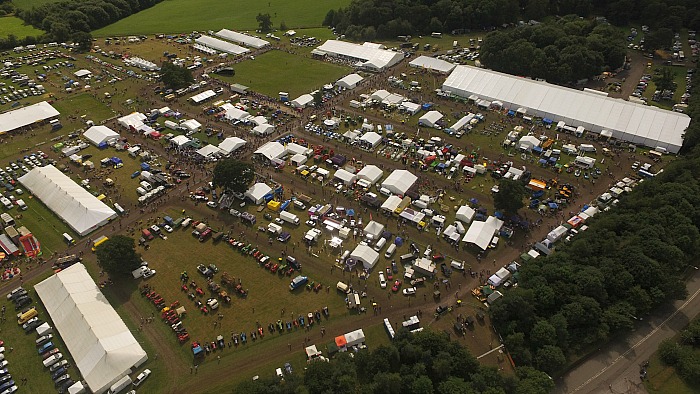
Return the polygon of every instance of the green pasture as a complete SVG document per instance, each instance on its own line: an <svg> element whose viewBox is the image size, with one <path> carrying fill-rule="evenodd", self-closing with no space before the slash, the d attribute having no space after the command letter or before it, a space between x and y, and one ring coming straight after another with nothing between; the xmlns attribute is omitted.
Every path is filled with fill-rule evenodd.
<svg viewBox="0 0 700 394"><path fill-rule="evenodd" d="M86 119L92 120L96 123L114 116L114 112L108 107L97 99L90 93L81 93L74 95L70 95L65 98L55 101L53 105L62 115L63 117L70 116L75 116L79 117L86 114Z"/></svg>
<svg viewBox="0 0 700 394"><path fill-rule="evenodd" d="M281 51L274 50L256 57L255 60L246 60L234 66L236 73L234 77L227 77L216 75L215 77L231 83L238 83L249 87L254 91L274 97L281 91L289 92L291 99L320 88L327 83L333 83L338 79L351 72L351 68L308 58L294 55Z"/></svg>
<svg viewBox="0 0 700 394"><path fill-rule="evenodd" d="M44 32L32 26L27 24L20 18L13 16L7 16L3 17L0 17L0 37L6 37L11 34L15 36L19 39L29 36L33 36L38 37L45 33Z"/></svg>
<svg viewBox="0 0 700 394"><path fill-rule="evenodd" d="M170 33L190 32L194 30L203 31L225 28L243 30L254 30L259 27L255 17L260 13L269 13L272 18L273 27L278 28L283 21L289 29L295 28L320 26L328 10L345 6L350 2L346 0L331 0L320 3L312 0L300 0L296 1L274 0L249 3L241 0L204 0L195 2L186 0L169 0L160 3L150 8L93 32L93 36L119 36L137 34Z"/></svg>
<svg viewBox="0 0 700 394"><path fill-rule="evenodd" d="M700 386L688 384L679 376L674 367L665 365L659 358L658 353L655 353L649 361L649 366L647 370L648 374L648 378L643 384L649 394L691 394L700 392ZM696 355L698 353L696 349Z"/></svg>

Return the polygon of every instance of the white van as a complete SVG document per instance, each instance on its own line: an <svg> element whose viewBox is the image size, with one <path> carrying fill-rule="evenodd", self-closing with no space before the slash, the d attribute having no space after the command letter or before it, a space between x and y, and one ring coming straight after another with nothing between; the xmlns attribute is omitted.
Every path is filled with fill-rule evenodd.
<svg viewBox="0 0 700 394"><path fill-rule="evenodd" d="M181 225L183 228L189 226L192 221L193 220L189 217L188 216L181 224Z"/></svg>
<svg viewBox="0 0 700 394"><path fill-rule="evenodd" d="M386 259L391 258L397 247L396 244L392 243L393 244L390 244L386 251L384 255Z"/></svg>
<svg viewBox="0 0 700 394"><path fill-rule="evenodd" d="M149 182L145 181L142 181L139 183L141 187L147 191L151 191L152 190L152 186Z"/></svg>
<svg viewBox="0 0 700 394"><path fill-rule="evenodd" d="M380 238L379 239L376 243L373 248L376 251L380 251L385 245L387 241L386 238L382 238L384 237Z"/></svg>
<svg viewBox="0 0 700 394"><path fill-rule="evenodd" d="M147 194L147 191L142 188L143 187L138 187L136 190L137 193L141 196L143 196Z"/></svg>
<svg viewBox="0 0 700 394"><path fill-rule="evenodd" d="M69 245L73 245L75 244L75 240L67 233L64 233L62 234L64 239L68 244Z"/></svg>
<svg viewBox="0 0 700 394"><path fill-rule="evenodd" d="M20 199L16 201L17 205L18 205L19 209L23 211L28 209L28 207L25 202L21 199Z"/></svg>
<svg viewBox="0 0 700 394"><path fill-rule="evenodd" d="M0 203L7 209L12 209L13 207L13 206L10 200L4 197L1 197L0 199Z"/></svg>
<svg viewBox="0 0 700 394"><path fill-rule="evenodd" d="M343 282L339 281L336 286L337 290L347 294L350 290L349 286Z"/></svg>
<svg viewBox="0 0 700 394"><path fill-rule="evenodd" d="M125 213L125 212L124 208L119 205L118 203L114 203L114 207L118 214L121 215Z"/></svg>

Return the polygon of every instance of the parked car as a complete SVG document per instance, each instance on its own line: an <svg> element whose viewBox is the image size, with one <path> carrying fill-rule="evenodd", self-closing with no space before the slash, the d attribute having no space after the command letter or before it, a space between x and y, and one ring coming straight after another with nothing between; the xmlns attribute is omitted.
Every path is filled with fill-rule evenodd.
<svg viewBox="0 0 700 394"><path fill-rule="evenodd" d="M385 278L383 273L381 271L379 274L379 280L380 288L385 289L387 286L387 282Z"/></svg>
<svg viewBox="0 0 700 394"><path fill-rule="evenodd" d="M49 369L50 372L54 372L62 367L64 367L68 368L69 365L67 360L61 360L52 365Z"/></svg>
<svg viewBox="0 0 700 394"><path fill-rule="evenodd" d="M133 381L133 385L134 387L138 387L151 373L150 369L146 369L138 375Z"/></svg>
<svg viewBox="0 0 700 394"><path fill-rule="evenodd" d="M416 288L414 287L407 287L409 288L404 288L403 291L402 291L405 296L409 296L417 294L416 293Z"/></svg>
<svg viewBox="0 0 700 394"><path fill-rule="evenodd" d="M52 334L48 334L40 337L36 340L36 344L37 346L41 346L52 339L53 337L53 335Z"/></svg>

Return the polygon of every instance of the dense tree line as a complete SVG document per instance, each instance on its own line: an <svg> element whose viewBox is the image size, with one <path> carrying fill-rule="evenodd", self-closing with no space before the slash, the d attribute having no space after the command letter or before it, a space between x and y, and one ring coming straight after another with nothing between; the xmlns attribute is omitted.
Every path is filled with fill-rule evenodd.
<svg viewBox="0 0 700 394"><path fill-rule="evenodd" d="M47 32L47 39L63 42L68 41L84 41L91 31L103 27L158 3L163 0L71 0L45 4L26 10L17 10L18 16L28 23Z"/></svg>
<svg viewBox="0 0 700 394"><path fill-rule="evenodd" d="M693 117L684 142L685 154L668 165L663 173L640 184L615 207L590 221L589 230L580 234L569 243L560 245L552 256L522 265L519 285L491 308L492 319L517 365L530 365L550 373L557 373L572 359L594 347L599 347L615 334L633 327L633 323L667 301L686 297L684 275L693 267L700 252L700 180L697 176L700 171L700 121L700 88L695 86L689 112Z"/></svg>
<svg viewBox="0 0 700 394"><path fill-rule="evenodd" d="M389 346L381 346L371 351L361 351L350 358L347 352L339 354L328 363L318 362L310 364L303 375L297 374L288 375L282 383L274 378L243 382L233 391L246 394L297 393L339 394L348 393L376 393L389 394L412 393L429 394L433 393L496 394L539 394L551 391L555 384L546 374L529 367L518 368L517 376L505 376L500 374L496 368L483 366L461 345L452 341L443 333L425 331L414 335L402 329Z"/></svg>
<svg viewBox="0 0 700 394"><path fill-rule="evenodd" d="M522 26L514 29L489 33L484 40L481 50L481 61L486 67L514 75L525 75L561 84L591 77L603 71L622 67L625 57L625 43L618 31L612 26L578 18L573 14L556 22Z"/></svg>
<svg viewBox="0 0 700 394"><path fill-rule="evenodd" d="M176 65L168 61L162 62L160 73L162 81L166 88L173 89L179 89L184 88L192 84L194 80L191 70L185 67Z"/></svg>
<svg viewBox="0 0 700 394"><path fill-rule="evenodd" d="M687 328L681 331L679 340L672 338L663 341L659 346L658 351L660 359L664 364L672 366L676 369L678 375L690 384L695 385L700 384L700 354L697 349L700 348L700 318L695 318Z"/></svg>

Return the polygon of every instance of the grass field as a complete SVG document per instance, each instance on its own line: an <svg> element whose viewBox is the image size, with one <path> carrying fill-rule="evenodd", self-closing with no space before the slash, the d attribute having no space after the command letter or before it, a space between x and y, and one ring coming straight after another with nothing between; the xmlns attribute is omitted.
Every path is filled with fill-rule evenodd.
<svg viewBox="0 0 700 394"><path fill-rule="evenodd" d="M691 394L700 392L700 386L693 386L688 384L680 378L673 367L664 365L660 360L657 353L650 360L650 364L648 368L648 378L643 385L650 394Z"/></svg>
<svg viewBox="0 0 700 394"><path fill-rule="evenodd" d="M43 34L44 32L30 25L25 24L23 20L17 17L12 16L0 17L0 37L6 37L12 34L21 39L28 36L33 36L37 37Z"/></svg>
<svg viewBox="0 0 700 394"><path fill-rule="evenodd" d="M87 119L99 122L114 116L113 111L94 97L89 93L83 93L75 95L63 99L55 101L53 105L63 116L79 116L86 115Z"/></svg>
<svg viewBox="0 0 700 394"><path fill-rule="evenodd" d="M294 55L279 51L270 51L251 60L247 60L234 66L237 75L231 77L215 76L230 83L239 83L249 87L255 91L274 97L281 91L287 91L293 99L304 93L308 93L312 90L321 88L323 84L333 83L341 77L351 72L350 68Z"/></svg>
<svg viewBox="0 0 700 394"><path fill-rule="evenodd" d="M190 32L194 30L204 31L224 28L246 30L253 30L259 28L255 17L260 13L269 13L272 18L273 27L278 28L281 22L285 22L288 28L311 27L320 26L328 10L338 8L348 4L349 0L331 0L320 3L310 0L299 0L295 1L275 0L257 2L251 3L240 0L203 0L195 2L186 0L169 0L93 32L95 37L140 34Z"/></svg>

